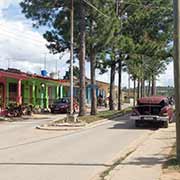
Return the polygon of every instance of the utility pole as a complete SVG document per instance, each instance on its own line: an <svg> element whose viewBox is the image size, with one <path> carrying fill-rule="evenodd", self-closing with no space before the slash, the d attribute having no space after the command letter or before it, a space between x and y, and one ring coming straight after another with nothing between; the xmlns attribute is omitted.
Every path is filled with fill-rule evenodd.
<svg viewBox="0 0 180 180"><path fill-rule="evenodd" d="M175 88L175 93L176 111L176 153L177 159L180 163L180 0L173 0L174 8L174 70Z"/></svg>
<svg viewBox="0 0 180 180"><path fill-rule="evenodd" d="M70 115L73 115L74 110L73 109L73 46L74 42L73 44L74 40L74 0L71 0L71 40L70 55Z"/></svg>
<svg viewBox="0 0 180 180"><path fill-rule="evenodd" d="M122 92L121 88L122 82L122 63L121 54L121 50L119 50L118 63L119 72L117 73L119 73L118 76L119 74L118 81L118 110L121 110L122 106L121 108L121 102L122 104L121 100ZM120 33L122 36L122 24L123 26L122 22L121 13L122 15L121 9L122 11L122 6L123 0L116 0L116 13L117 17L120 17L121 19L121 28Z"/></svg>
<svg viewBox="0 0 180 180"><path fill-rule="evenodd" d="M44 70L46 70L46 63L47 53L44 53Z"/></svg>
<svg viewBox="0 0 180 180"><path fill-rule="evenodd" d="M86 108L85 103L86 105L85 99L86 93L85 95L86 89L86 87L85 82L86 82L85 75L85 63L86 49L86 45L85 41L86 37L86 23L85 18L86 12L85 5L83 0L80 0L79 11L80 22L79 23L79 31L80 36L79 40L80 44L79 55L79 59L80 77L80 84L79 107L79 116L84 116L86 111Z"/></svg>
<svg viewBox="0 0 180 180"><path fill-rule="evenodd" d="M10 67L10 58L8 58L7 61L7 69L11 68Z"/></svg>
<svg viewBox="0 0 180 180"><path fill-rule="evenodd" d="M116 0L116 15L119 16L119 11L120 1L118 0Z"/></svg>
<svg viewBox="0 0 180 180"><path fill-rule="evenodd" d="M58 73L58 66L57 68L58 64L58 60L56 58L56 64L55 71L57 75Z"/></svg>

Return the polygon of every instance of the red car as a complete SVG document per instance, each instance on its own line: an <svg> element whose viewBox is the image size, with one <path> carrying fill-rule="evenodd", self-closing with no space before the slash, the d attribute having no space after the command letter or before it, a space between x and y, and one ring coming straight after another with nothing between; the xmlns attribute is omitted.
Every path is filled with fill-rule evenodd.
<svg viewBox="0 0 180 180"><path fill-rule="evenodd" d="M133 113L131 115L131 119L136 121L135 122L136 127L139 127L140 125L140 124L148 122L157 122L161 123L166 129L168 126L169 122L172 122L173 118L173 109L171 104L170 103L168 98L161 96L153 96L149 97L144 97L137 100L137 106L133 109Z"/></svg>
<svg viewBox="0 0 180 180"><path fill-rule="evenodd" d="M50 110L51 108L51 113L68 113L70 110L70 99L69 97L66 97L62 98L58 100L57 100L51 105ZM74 112L78 111L79 107L78 103L74 98L73 102L73 106Z"/></svg>

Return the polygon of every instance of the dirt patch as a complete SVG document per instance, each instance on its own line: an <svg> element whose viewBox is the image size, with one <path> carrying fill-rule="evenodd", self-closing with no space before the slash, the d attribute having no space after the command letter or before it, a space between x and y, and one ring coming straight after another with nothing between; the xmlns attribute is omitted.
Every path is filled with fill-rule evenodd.
<svg viewBox="0 0 180 180"><path fill-rule="evenodd" d="M180 180L180 171L172 170L167 170L167 169L163 171L163 176L162 174L161 180Z"/></svg>
<svg viewBox="0 0 180 180"><path fill-rule="evenodd" d="M177 161L176 156L176 146L174 145L175 146L171 147L170 153L167 161L163 166L163 173L161 177L161 180L180 180L180 162Z"/></svg>

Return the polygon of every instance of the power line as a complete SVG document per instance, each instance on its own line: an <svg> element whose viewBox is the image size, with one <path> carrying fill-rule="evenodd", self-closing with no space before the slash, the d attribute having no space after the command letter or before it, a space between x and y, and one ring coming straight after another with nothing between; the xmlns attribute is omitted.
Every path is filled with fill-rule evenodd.
<svg viewBox="0 0 180 180"><path fill-rule="evenodd" d="M29 36L27 36L24 34L20 36L18 36L14 33L9 31L3 27L0 28L4 30L2 31L0 31L1 35L2 33L6 33L13 36L13 34L15 38L22 39L28 39L39 44L40 45L41 43L41 46L43 42L36 39L33 39Z"/></svg>
<svg viewBox="0 0 180 180"><path fill-rule="evenodd" d="M107 18L111 18L109 16L105 14L95 6L88 1L87 0L83 0L85 3L94 9L98 12L100 12L98 13Z"/></svg>
<svg viewBox="0 0 180 180"><path fill-rule="evenodd" d="M23 38L25 39L15 36L15 34L6 32L0 32L0 37L2 34L2 36L6 35L11 38L15 40L21 41L25 40L28 38ZM32 42L32 44L37 46L40 47L41 46L46 47L44 43L44 46L42 41L42 43L34 41L33 39L28 39L28 40Z"/></svg>
<svg viewBox="0 0 180 180"><path fill-rule="evenodd" d="M122 1L119 3L124 4L131 5L143 8L144 9L157 9L162 8L171 9L173 8L169 8L162 6L148 5L150 6L146 5L145 5L138 3L137 4L132 2L126 2ZM97 11L98 13L107 18L111 18L109 16L104 13L91 3L89 1L85 0L83 0L85 3Z"/></svg>
<svg viewBox="0 0 180 180"><path fill-rule="evenodd" d="M133 5L134 6L140 7L144 9L148 9L146 8L153 9L157 9L162 8L171 9L173 8L169 8L162 6L156 6L151 4L150 6L150 3L148 7L148 5L145 5L138 3L129 2L125 1L127 2L122 1L121 4Z"/></svg>
<svg viewBox="0 0 180 180"><path fill-rule="evenodd" d="M27 29L25 34L22 35L24 35L31 36L32 34L32 29L25 28ZM12 28L16 30L17 31L21 31L23 34L23 31L18 28L16 24L11 24ZM0 23L1 27L2 28L7 30L8 29L10 28L8 27L7 27L2 23ZM32 27L32 23L28 23L29 26L31 25L31 27ZM24 24L26 25L27 23L23 22L23 26ZM24 26L24 27L28 27L26 26ZM33 29L37 29L35 28L33 28ZM36 32L38 32L37 30Z"/></svg>

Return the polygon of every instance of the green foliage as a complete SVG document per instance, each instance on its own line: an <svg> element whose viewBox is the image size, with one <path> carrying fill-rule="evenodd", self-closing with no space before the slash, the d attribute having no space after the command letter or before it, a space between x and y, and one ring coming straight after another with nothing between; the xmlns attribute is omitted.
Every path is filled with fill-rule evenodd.
<svg viewBox="0 0 180 180"><path fill-rule="evenodd" d="M133 51L130 52L128 60L126 62L127 67L127 71L135 78L139 78L150 79L152 75L156 76L163 72L166 68L166 66L172 59L172 45L171 45L173 33L173 15L172 0L140 0L136 3L139 5L134 8L134 5L127 5L126 10L129 15L127 20L124 24L123 34L133 39L134 47ZM129 0L128 2L134 2Z"/></svg>
<svg viewBox="0 0 180 180"><path fill-rule="evenodd" d="M75 76L78 80L80 77L80 71L79 67L75 66L73 66L73 72L74 78ZM70 67L69 67L68 71L66 71L64 78L65 79L70 79Z"/></svg>
<svg viewBox="0 0 180 180"><path fill-rule="evenodd" d="M107 16L104 16L88 5L84 3L86 12L85 16L86 22L86 44L87 50L86 59L89 60L93 51L96 59L96 67L100 69L102 74L103 73L107 72L107 67L110 67L115 64L120 60L126 64L126 70L135 78L139 78L150 79L152 75L157 76L165 70L167 65L172 59L172 46L171 44L173 36L173 8L171 0L126 0L121 6L120 18L117 18L115 10L115 0L92 0L91 3ZM49 26L49 29L44 33L44 37L48 42L47 46L51 51L53 53L58 53L70 48L70 1L58 0L23 0L21 3L22 11L27 17L32 19L35 27L44 26ZM80 21L79 6L80 0L76 0L74 3L75 14L74 29L75 40L74 41L75 53L78 58L79 43ZM127 14L127 20L122 18L124 14Z"/></svg>
<svg viewBox="0 0 180 180"><path fill-rule="evenodd" d="M56 0L24 0L21 4L23 11L27 18L32 18L35 27L44 26L49 26L49 29L45 32L44 37L49 43L48 46L52 53L57 53L61 52L70 47L70 1ZM87 55L89 56L89 50L91 45L98 52L102 50L102 48L108 45L114 34L115 29L117 26L115 15L114 6L113 0L108 0L105 2L102 0L94 0L90 2L95 6L101 11L109 17L109 18L101 15L94 9L86 4L85 3L86 13L86 31L87 35L86 36ZM74 11L75 16L74 25L74 34L75 39L74 41L76 55L79 47L79 41L78 43L79 36L80 20L79 9L79 5L80 1L76 0L74 3Z"/></svg>

